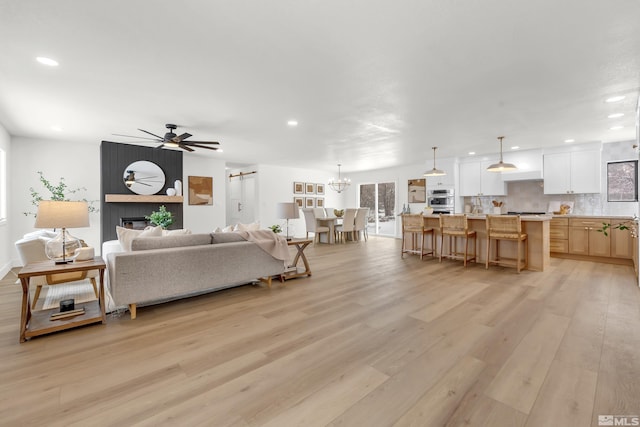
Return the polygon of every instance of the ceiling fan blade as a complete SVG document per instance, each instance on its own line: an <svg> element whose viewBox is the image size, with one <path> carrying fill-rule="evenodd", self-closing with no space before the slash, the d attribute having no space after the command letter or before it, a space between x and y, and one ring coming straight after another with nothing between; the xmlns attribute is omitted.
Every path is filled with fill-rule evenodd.
<svg viewBox="0 0 640 427"><path fill-rule="evenodd" d="M179 143L179 147L187 151L191 152L196 151L182 143Z"/></svg>
<svg viewBox="0 0 640 427"><path fill-rule="evenodd" d="M138 130L153 136L157 138L161 141L165 140L164 139L163 137L157 135L142 129L138 129Z"/></svg>
<svg viewBox="0 0 640 427"><path fill-rule="evenodd" d="M166 144L163 143L159 145L154 148L161 148Z"/></svg>
<svg viewBox="0 0 640 427"><path fill-rule="evenodd" d="M139 136L126 135L122 134L111 134L115 136L127 137L141 139L150 140L155 141L156 139Z"/></svg>
<svg viewBox="0 0 640 427"><path fill-rule="evenodd" d="M184 133L180 135L172 138L171 141L178 143L182 142L183 140L188 138L192 136L192 135L188 133Z"/></svg>
<svg viewBox="0 0 640 427"><path fill-rule="evenodd" d="M135 183L138 184L142 185L151 186L150 184L145 183L138 180L136 180Z"/></svg>
<svg viewBox="0 0 640 427"><path fill-rule="evenodd" d="M190 144L195 144L193 143L202 144L210 144L217 145L221 144L219 142L211 141L185 141L185 143Z"/></svg>
<svg viewBox="0 0 640 427"><path fill-rule="evenodd" d="M216 151L219 150L219 147L213 147L196 144L191 143L191 144L188 145L191 147L196 147L201 148L208 149Z"/></svg>

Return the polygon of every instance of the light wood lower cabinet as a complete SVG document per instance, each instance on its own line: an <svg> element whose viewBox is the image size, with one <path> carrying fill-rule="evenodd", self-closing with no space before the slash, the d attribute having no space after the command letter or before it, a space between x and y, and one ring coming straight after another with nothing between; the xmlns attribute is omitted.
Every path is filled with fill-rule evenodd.
<svg viewBox="0 0 640 427"><path fill-rule="evenodd" d="M569 249L569 241L568 218L552 218L550 225L550 251L553 253L568 253Z"/></svg>
<svg viewBox="0 0 640 427"><path fill-rule="evenodd" d="M633 246L634 240L629 230L612 229L610 234L611 236L611 257L629 259L633 258ZM625 221L616 220L611 222L612 226L620 224Z"/></svg>
<svg viewBox="0 0 640 427"><path fill-rule="evenodd" d="M611 257L611 237L599 231L601 229L604 222L610 222L609 218L580 219L576 218L569 218L569 253L573 254L604 257Z"/></svg>

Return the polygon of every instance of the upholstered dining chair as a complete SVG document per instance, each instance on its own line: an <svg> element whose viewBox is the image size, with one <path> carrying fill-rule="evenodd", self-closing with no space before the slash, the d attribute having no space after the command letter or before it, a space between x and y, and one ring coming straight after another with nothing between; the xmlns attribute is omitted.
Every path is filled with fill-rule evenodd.
<svg viewBox="0 0 640 427"><path fill-rule="evenodd" d="M425 254L435 256L435 238L434 229L430 227L426 227L424 223L424 219L422 214L401 214L402 224L402 245L401 258L405 253L418 254L422 260ZM425 238L427 235L431 235L431 247L429 251L425 252ZM408 239L411 238L410 245ZM418 237L419 239L419 246L418 243Z"/></svg>
<svg viewBox="0 0 640 427"><path fill-rule="evenodd" d="M308 240L310 232L314 233L314 237L319 241L319 235L322 233L329 233L330 231L329 227L325 226L321 226L317 225L315 208L303 208L302 211L305 219L306 231L306 237ZM321 217L319 218L324 218L324 213Z"/></svg>
<svg viewBox="0 0 640 427"><path fill-rule="evenodd" d="M349 233L351 237L351 240L355 240L355 222L357 211L357 209L351 208L346 209L343 217L343 221L341 225L336 226L336 233L339 239L340 237L343 243L346 241L345 234Z"/></svg>
<svg viewBox="0 0 640 427"><path fill-rule="evenodd" d="M443 258L462 260L465 268L470 260L476 262L477 250L476 252L477 234L474 230L469 230L467 216L464 214L440 214L440 229L441 235L440 254L439 261L441 262ZM464 252L457 251L457 241L461 237L464 241ZM473 256L469 255L469 240L473 238ZM444 243L445 235L448 239L448 251L444 253Z"/></svg>
<svg viewBox="0 0 640 427"><path fill-rule="evenodd" d="M522 232L522 228L520 215L487 215L486 220L487 240L486 249L487 253L485 267L487 270L490 264L494 264L504 266L516 267L517 273L520 273L521 268L527 268L527 234ZM514 241L517 247L516 252L517 255L515 260L500 258L500 240ZM491 241L495 240L495 257L491 258ZM524 249L520 248L524 245Z"/></svg>
<svg viewBox="0 0 640 427"><path fill-rule="evenodd" d="M368 238L367 221L368 220L369 210L368 206L363 208L358 208L355 221L355 228L356 236L359 240L360 233L362 233L366 242Z"/></svg>
<svg viewBox="0 0 640 427"><path fill-rule="evenodd" d="M91 271L53 274L33 277L29 280L32 285L36 285L36 289L32 303L32 309L35 308L43 286L53 286L59 284L80 281L89 278L93 287L97 299L98 293L96 278L99 274L98 270L90 270ZM47 231L43 230L40 232L32 233L15 242L15 246L17 250L20 260L23 266L31 263L49 260L45 252L45 243L51 237L46 235ZM80 248L85 252L89 252L92 259L93 248Z"/></svg>

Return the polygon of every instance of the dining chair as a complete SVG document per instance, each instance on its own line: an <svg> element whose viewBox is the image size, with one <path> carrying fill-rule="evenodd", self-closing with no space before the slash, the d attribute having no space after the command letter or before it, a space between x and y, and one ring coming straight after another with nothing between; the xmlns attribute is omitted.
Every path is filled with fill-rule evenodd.
<svg viewBox="0 0 640 427"><path fill-rule="evenodd" d="M317 225L315 210L316 208L303 208L302 211L305 219L306 231L306 238L309 239L309 233L312 232L319 242L320 233L325 233L329 234L330 230L329 226L321 226ZM321 218L325 218L322 215Z"/></svg>
<svg viewBox="0 0 640 427"><path fill-rule="evenodd" d="M405 253L418 254L420 255L420 259L423 259L424 255L430 255L435 256L435 236L433 228L425 226L422 214L401 214L402 226L402 242L401 259ZM425 252L425 236L431 235L431 246L430 251ZM407 246L408 242L408 238L411 238L411 244L409 248ZM417 246L418 240L419 236L419 246Z"/></svg>
<svg viewBox="0 0 640 427"><path fill-rule="evenodd" d="M442 257L452 259L463 260L464 268L470 260L476 262L477 250L476 252L477 234L475 230L469 230L467 216L464 214L440 214L439 220L441 236L440 253L439 261L442 262ZM464 252L457 251L457 239L464 238ZM473 239L473 256L469 257L468 248L470 239ZM445 236L448 237L448 252L444 254L444 242Z"/></svg>
<svg viewBox="0 0 640 427"><path fill-rule="evenodd" d="M341 225L337 225L335 229L337 235L339 239L342 238L342 242L345 243L345 234L349 233L352 241L355 240L355 221L358 210L354 208L349 208L345 210L345 211Z"/></svg>
<svg viewBox="0 0 640 427"><path fill-rule="evenodd" d="M512 267L516 267L517 273L520 273L521 268L528 268L527 260L528 256L527 251L527 234L522 232L521 215L486 215L487 245L487 254L485 268L488 269L490 264L493 264ZM512 241L516 242L517 248L516 252L517 256L515 260L500 257L500 240ZM491 258L491 241L495 240L495 258ZM521 243L523 244L524 250L521 249ZM521 261L521 255L524 257Z"/></svg>
<svg viewBox="0 0 640 427"><path fill-rule="evenodd" d="M368 206L363 208L358 208L358 211L356 215L355 222L355 227L356 237L358 240L361 232L364 237L365 241L367 241L368 237L367 223L368 221L369 210Z"/></svg>

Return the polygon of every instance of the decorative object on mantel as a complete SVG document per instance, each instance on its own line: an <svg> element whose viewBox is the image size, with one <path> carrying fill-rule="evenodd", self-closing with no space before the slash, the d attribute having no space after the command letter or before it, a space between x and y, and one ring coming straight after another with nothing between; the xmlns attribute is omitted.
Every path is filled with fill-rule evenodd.
<svg viewBox="0 0 640 427"><path fill-rule="evenodd" d="M189 205L213 205L213 184L212 177L190 176L188 178Z"/></svg>
<svg viewBox="0 0 640 427"><path fill-rule="evenodd" d="M183 194L183 189L181 180L175 180L174 185L175 191L175 195L180 196L184 195Z"/></svg>
<svg viewBox="0 0 640 427"><path fill-rule="evenodd" d="M424 173L424 176L443 176L447 174L443 170L436 169L436 149L439 147L432 147L433 151L433 169L429 170Z"/></svg>
<svg viewBox="0 0 640 427"><path fill-rule="evenodd" d="M350 186L351 182L350 179L341 177L341 164L338 164L338 179L336 180L332 178L329 182L328 185L335 191L339 193L340 193Z"/></svg>
<svg viewBox="0 0 640 427"><path fill-rule="evenodd" d="M60 229L59 234L45 243L45 252L48 258L52 259L57 264L65 264L73 261L79 255L75 251L83 246L80 240L67 232L67 228L89 227L89 212L87 202L79 201L65 201L43 200L39 202L38 211L35 224L35 228L47 228Z"/></svg>
<svg viewBox="0 0 640 427"><path fill-rule="evenodd" d="M296 203L290 202L282 202L277 204L276 209L278 218L282 219L286 219L286 239L291 241L291 237L289 234L289 219L294 219L299 218L299 209Z"/></svg>
<svg viewBox="0 0 640 427"><path fill-rule="evenodd" d="M174 131L178 126L174 124L166 124L165 126L169 131L162 137L142 129L138 129L138 130L154 137L155 139L146 137L117 134L113 134L116 136L122 136L132 138L144 139L158 142L161 144L155 148L167 147L172 148L180 148L186 151L192 152L195 151L192 147L204 148L211 150L219 150L219 142L211 141L187 141L185 140L193 135L188 133L184 133L180 135L176 135Z"/></svg>
<svg viewBox="0 0 640 427"><path fill-rule="evenodd" d="M161 227L165 229L171 225L174 221L173 216L171 212L167 211L165 206L161 205L158 212L154 211L148 216L145 216L145 219L149 220L153 224Z"/></svg>
<svg viewBox="0 0 640 427"><path fill-rule="evenodd" d="M169 187L168 189L167 187L166 194L169 196L175 196L176 194L176 189L171 187Z"/></svg>
<svg viewBox="0 0 640 427"><path fill-rule="evenodd" d="M54 185L44 177L43 171L38 171L39 180L46 189L50 191L51 195L49 200L56 201L69 201L69 194L75 194L81 191L87 191L87 188L83 187L79 187L71 189L67 185L64 178L61 177L58 184ZM42 195L31 186L29 189L32 199L31 204L37 208L38 208L40 201L44 200ZM87 203L89 213L98 212L99 210L93 206L94 201L89 201L85 199L80 200ZM22 212L26 216L32 216L36 217L36 212Z"/></svg>
<svg viewBox="0 0 640 427"><path fill-rule="evenodd" d="M161 191L165 183L165 175L161 168L155 163L147 161L137 161L128 165L125 169L123 175L123 180L127 188L135 194L144 195L152 195Z"/></svg>
<svg viewBox="0 0 640 427"><path fill-rule="evenodd" d="M487 171L496 172L501 172L506 171L517 170L516 166L512 164L503 162L503 143L504 135L497 138L500 142L500 158L499 162L491 165L487 168Z"/></svg>

